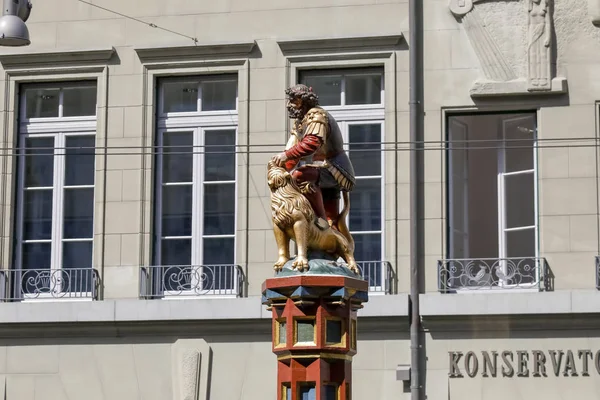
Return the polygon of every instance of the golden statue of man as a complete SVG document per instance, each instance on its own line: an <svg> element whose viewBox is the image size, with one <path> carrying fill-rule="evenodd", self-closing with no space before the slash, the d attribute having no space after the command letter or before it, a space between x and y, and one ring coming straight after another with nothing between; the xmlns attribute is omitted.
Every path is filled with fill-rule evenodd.
<svg viewBox="0 0 600 400"><path fill-rule="evenodd" d="M352 164L343 147L343 138L338 125L333 117L318 104L318 96L306 85L299 84L286 89L288 115L294 120L293 127L285 151L274 156L272 160L276 165L283 166L289 171L303 194L309 201L317 217L315 222L318 227L323 230L331 226L336 230L338 224L340 191L351 191L356 183Z"/></svg>

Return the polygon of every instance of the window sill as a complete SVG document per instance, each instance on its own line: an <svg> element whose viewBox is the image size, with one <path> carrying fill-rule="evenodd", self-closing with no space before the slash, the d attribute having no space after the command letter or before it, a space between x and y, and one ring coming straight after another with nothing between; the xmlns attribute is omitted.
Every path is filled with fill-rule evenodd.
<svg viewBox="0 0 600 400"><path fill-rule="evenodd" d="M127 299L96 301L32 301L21 303L0 303L0 324L65 323L120 323L143 322L163 322L213 320L241 321L246 320L270 320L273 316L261 303L261 297L254 296L245 298L222 298L182 299L178 301L166 301ZM372 318L389 317L404 318L408 317L408 295L373 296L359 313L359 317Z"/></svg>
<svg viewBox="0 0 600 400"><path fill-rule="evenodd" d="M587 314L598 313L600 309L600 291L588 290L566 290L550 292L540 292L536 290L525 290L521 291L508 290L504 291L472 291L455 294L425 293L420 295L420 311L423 318L432 318L482 316L548 315L565 314Z"/></svg>

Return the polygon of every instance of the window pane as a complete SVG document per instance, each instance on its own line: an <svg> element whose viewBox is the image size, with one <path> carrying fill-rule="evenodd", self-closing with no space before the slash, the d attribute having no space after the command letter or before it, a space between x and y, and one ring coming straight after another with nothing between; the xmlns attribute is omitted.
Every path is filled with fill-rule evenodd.
<svg viewBox="0 0 600 400"><path fill-rule="evenodd" d="M65 183L66 186L88 185L93 185L95 180L95 136L72 136L66 138Z"/></svg>
<svg viewBox="0 0 600 400"><path fill-rule="evenodd" d="M534 168L534 150L533 150L535 134L535 114L528 115L503 117L502 123L504 132L505 160L505 172L511 172L525 170L529 170Z"/></svg>
<svg viewBox="0 0 600 400"><path fill-rule="evenodd" d="M96 115L96 109L97 91L95 86L86 87L68 88L63 90L63 117L84 116L92 116Z"/></svg>
<svg viewBox="0 0 600 400"><path fill-rule="evenodd" d="M54 138L27 138L25 142L26 151L25 162L25 187L48 187L53 186L54 160Z"/></svg>
<svg viewBox="0 0 600 400"><path fill-rule="evenodd" d="M286 319L282 321L275 322L278 324L278 334L279 332L278 339L278 343L281 344L286 344L287 338L287 330Z"/></svg>
<svg viewBox="0 0 600 400"><path fill-rule="evenodd" d="M511 258L514 257L535 257L535 231L533 228L520 231L514 231L506 232L507 257Z"/></svg>
<svg viewBox="0 0 600 400"><path fill-rule="evenodd" d="M205 181L222 181L235 180L235 130L210 130L205 132Z"/></svg>
<svg viewBox="0 0 600 400"><path fill-rule="evenodd" d="M338 390L339 389L335 386L331 385L325 385L327 386L323 386L324 394L324 400L338 400L337 394Z"/></svg>
<svg viewBox="0 0 600 400"><path fill-rule="evenodd" d="M299 387L300 400L316 400L316 390L314 385L303 385Z"/></svg>
<svg viewBox="0 0 600 400"><path fill-rule="evenodd" d="M467 146L468 132L467 126L455 118L450 118L449 121L448 167L449 217L449 225L448 238L450 243L449 250L449 258L457 259L460 258L468 258L469 242L469 216L468 199L469 195L468 174L468 162L466 146Z"/></svg>
<svg viewBox="0 0 600 400"><path fill-rule="evenodd" d="M202 83L202 111L236 110L237 92L237 81L208 81Z"/></svg>
<svg viewBox="0 0 600 400"><path fill-rule="evenodd" d="M191 239L178 239L176 240L162 240L161 251L161 265L190 265L191 261Z"/></svg>
<svg viewBox="0 0 600 400"><path fill-rule="evenodd" d="M180 182L192 182L193 170L193 132L169 132L163 134L163 183Z"/></svg>
<svg viewBox="0 0 600 400"><path fill-rule="evenodd" d="M382 245L381 240L381 234L359 234L353 233L353 237L355 242L355 247L354 256L357 261L379 261L382 259L381 250ZM377 271L377 268L367 268L371 270Z"/></svg>
<svg viewBox="0 0 600 400"><path fill-rule="evenodd" d="M53 194L53 190L29 190L24 192L23 236L23 240L38 240L51 239L52 235L52 216Z"/></svg>
<svg viewBox="0 0 600 400"><path fill-rule="evenodd" d="M93 244L90 240L89 242L63 242L63 269L61 273L62 277L61 286L61 291L66 293L79 292L92 292L93 282L92 259Z"/></svg>
<svg viewBox="0 0 600 400"><path fill-rule="evenodd" d="M204 235L213 235L234 234L235 226L235 184L204 184Z"/></svg>
<svg viewBox="0 0 600 400"><path fill-rule="evenodd" d="M24 243L23 246L23 252L22 269L49 269L51 265L51 243Z"/></svg>
<svg viewBox="0 0 600 400"><path fill-rule="evenodd" d="M64 230L63 234L65 239L84 238L93 238L93 232L94 195L94 188L87 188L83 189L64 189Z"/></svg>
<svg viewBox="0 0 600 400"><path fill-rule="evenodd" d="M350 194L350 199L352 206L350 210L350 222L349 227L351 231L372 231L381 230L381 218L382 196L381 179L359 179L354 189Z"/></svg>
<svg viewBox="0 0 600 400"><path fill-rule="evenodd" d="M356 176L374 176L381 175L381 124L366 124L364 125L349 125L349 155L353 165Z"/></svg>
<svg viewBox="0 0 600 400"><path fill-rule="evenodd" d="M59 89L27 89L25 94L26 100L26 118L40 118L59 117Z"/></svg>
<svg viewBox="0 0 600 400"><path fill-rule="evenodd" d="M534 177L533 173L503 176L505 180L506 202L506 219L507 227L511 228L523 226L531 226L535 224L535 205L534 200L535 196Z"/></svg>
<svg viewBox="0 0 600 400"><path fill-rule="evenodd" d="M234 238L205 238L203 241L203 265L232 265L234 261Z"/></svg>
<svg viewBox="0 0 600 400"><path fill-rule="evenodd" d="M162 229L161 236L190 236L192 233L192 204L193 196L192 185L179 185L175 186L163 186L162 201Z"/></svg>
<svg viewBox="0 0 600 400"><path fill-rule="evenodd" d="M23 253L22 258L22 269L27 271L22 272L20 277L20 289L23 294L36 295L43 293L47 293L50 289L55 287L57 282L50 270L51 264L51 243L27 243L22 246Z"/></svg>
<svg viewBox="0 0 600 400"><path fill-rule="evenodd" d="M342 342L343 329L342 328L342 321L338 320L326 320L326 343L333 343L337 344Z"/></svg>
<svg viewBox="0 0 600 400"><path fill-rule="evenodd" d="M308 343L314 343L315 339L315 319L310 319L308 320L297 320L296 324L297 328L297 333L296 331L297 338L297 342Z"/></svg>
<svg viewBox="0 0 600 400"><path fill-rule="evenodd" d="M92 268L92 257L93 241L85 241L83 242L63 242L63 268Z"/></svg>
<svg viewBox="0 0 600 400"><path fill-rule="evenodd" d="M312 88L319 98L319 104L322 106L330 106L341 105L341 92L342 80L341 76L306 76L303 80L304 84Z"/></svg>
<svg viewBox="0 0 600 400"><path fill-rule="evenodd" d="M163 84L163 113L178 112L197 112L198 88L198 82L171 82Z"/></svg>
<svg viewBox="0 0 600 400"><path fill-rule="evenodd" d="M381 104L382 79L380 74L374 74L372 75L346 76L346 104L349 105L372 104Z"/></svg>

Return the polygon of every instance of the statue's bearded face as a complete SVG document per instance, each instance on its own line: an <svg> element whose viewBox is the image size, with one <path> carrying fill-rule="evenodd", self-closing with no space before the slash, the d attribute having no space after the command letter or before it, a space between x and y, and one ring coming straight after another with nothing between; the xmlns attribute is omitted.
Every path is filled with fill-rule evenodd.
<svg viewBox="0 0 600 400"><path fill-rule="evenodd" d="M304 115L304 109L301 98L289 98L287 99L287 103L286 105L289 117L295 119L302 118Z"/></svg>

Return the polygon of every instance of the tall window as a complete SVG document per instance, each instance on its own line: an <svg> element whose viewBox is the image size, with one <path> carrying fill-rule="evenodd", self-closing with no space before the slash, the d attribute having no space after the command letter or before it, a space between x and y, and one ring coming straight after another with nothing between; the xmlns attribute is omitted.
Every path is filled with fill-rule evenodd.
<svg viewBox="0 0 600 400"><path fill-rule="evenodd" d="M319 102L336 120L343 134L346 149L354 166L357 183L350 196L351 206L348 224L355 242L355 257L361 266L363 274L370 281L370 285L380 287L382 283L383 270L382 258L384 253L383 244L383 159L382 144L384 133L384 82L382 69L364 69L317 70L301 71L300 81L313 89L319 97Z"/></svg>
<svg viewBox="0 0 600 400"><path fill-rule="evenodd" d="M12 280L14 291L12 295L18 298L45 296L64 297L88 297L95 291L95 273L92 269L94 220L95 146L97 85L89 83L23 86L20 105L18 145L19 149L15 260L14 264L16 271Z"/></svg>
<svg viewBox="0 0 600 400"><path fill-rule="evenodd" d="M155 263L160 266L155 282L164 294L183 295L218 294L225 295L234 294L237 289L235 262L236 158L237 112L237 80L235 76L224 75L190 78L170 78L159 81L159 112L157 136L156 204L155 245L154 251Z"/></svg>
<svg viewBox="0 0 600 400"><path fill-rule="evenodd" d="M531 284L536 282L539 268L535 268L538 230L537 213L536 156L535 150L536 130L536 113L494 114L458 115L448 117L448 172L449 258L457 260L454 265L455 285L468 286L478 286L483 282L500 286Z"/></svg>

